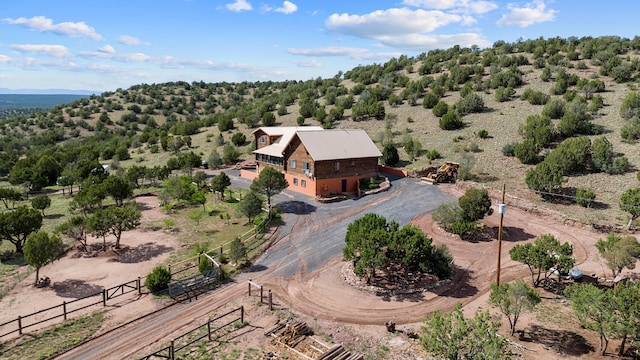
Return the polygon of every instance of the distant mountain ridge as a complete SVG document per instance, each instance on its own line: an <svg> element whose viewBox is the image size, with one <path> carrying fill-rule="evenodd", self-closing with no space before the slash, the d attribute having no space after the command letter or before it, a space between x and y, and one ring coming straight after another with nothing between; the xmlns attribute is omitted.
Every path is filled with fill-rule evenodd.
<svg viewBox="0 0 640 360"><path fill-rule="evenodd" d="M94 95L92 94L99 95L103 92L100 91L88 90L58 89L18 89L0 88L0 94L5 94L28 95Z"/></svg>

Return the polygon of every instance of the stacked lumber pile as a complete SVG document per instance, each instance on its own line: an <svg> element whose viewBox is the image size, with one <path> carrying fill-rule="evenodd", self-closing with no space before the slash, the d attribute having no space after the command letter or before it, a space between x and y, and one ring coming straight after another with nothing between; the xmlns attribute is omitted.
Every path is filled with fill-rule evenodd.
<svg viewBox="0 0 640 360"><path fill-rule="evenodd" d="M345 349L341 344L330 347L320 342L312 337L313 331L303 322L295 322L293 323L277 323L273 326L265 330L265 336L269 336L273 338L273 343L284 347L294 353L298 358L306 360L364 360L363 356L359 354L353 354ZM323 346L324 350L312 345L316 343ZM308 338L312 340L304 342Z"/></svg>
<svg viewBox="0 0 640 360"><path fill-rule="evenodd" d="M360 354L354 354L344 349L343 345L337 344L332 347L315 360L363 360L363 356Z"/></svg>

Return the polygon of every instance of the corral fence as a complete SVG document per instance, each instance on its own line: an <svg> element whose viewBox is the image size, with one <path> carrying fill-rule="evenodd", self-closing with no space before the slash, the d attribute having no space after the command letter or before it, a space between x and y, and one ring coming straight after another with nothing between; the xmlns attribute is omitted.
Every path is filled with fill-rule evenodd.
<svg viewBox="0 0 640 360"><path fill-rule="evenodd" d="M13 319L0 324L0 339L16 333L22 336L26 329L49 322L48 326L54 324L53 320L61 318L66 321L69 315L94 306L107 307L109 300L134 292L140 295L149 293L144 290L144 276L110 288L106 288L101 291L60 304L25 315L19 315ZM167 266L177 284L174 288L176 295L182 290L182 295L191 298L210 289L221 281L222 270L219 263L207 254L199 254L191 258ZM262 235L265 228L269 225L270 219L266 219L239 237L249 252L256 249L266 240ZM212 271L202 274L198 270L198 266L201 256L205 256L214 263ZM229 253L231 241L220 246L220 254Z"/></svg>
<svg viewBox="0 0 640 360"><path fill-rule="evenodd" d="M216 339L220 338L223 334L216 334L221 330L237 322L244 323L244 307L242 306L237 308L209 320L205 323L176 337L171 340L169 345L139 359L144 360L157 358L174 360L178 352L207 337L209 341ZM223 320L223 324L217 326L215 322L219 320ZM239 313L238 317L228 318L233 315Z"/></svg>
<svg viewBox="0 0 640 360"><path fill-rule="evenodd" d="M252 294L252 287L253 287L257 288L259 292L260 302L262 304L264 304L265 295L264 294L264 287L255 282L250 279L248 281L248 296L250 297ZM269 288L266 298L267 298L267 302L269 306L269 310L273 310L273 299L272 292Z"/></svg>
<svg viewBox="0 0 640 360"><path fill-rule="evenodd" d="M27 315L19 315L16 319L10 320L0 324L0 338L16 333L22 335L25 330L37 325L45 323L61 317L66 321L69 315L87 308L98 305L107 306L109 300L134 292L142 294L142 288L144 285L140 278L110 288L106 288L99 292L70 301L65 301L61 304L37 311Z"/></svg>

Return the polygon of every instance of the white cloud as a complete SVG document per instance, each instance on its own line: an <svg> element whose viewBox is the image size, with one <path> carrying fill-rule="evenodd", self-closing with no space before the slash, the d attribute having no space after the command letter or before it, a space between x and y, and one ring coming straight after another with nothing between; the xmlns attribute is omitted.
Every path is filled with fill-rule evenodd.
<svg viewBox="0 0 640 360"><path fill-rule="evenodd" d="M345 56L354 59L362 60L364 59L368 60L379 59L388 59L392 57L398 57L403 54L399 52L387 53L389 52L381 53L371 53L368 49L362 48L338 47L325 47L323 48L313 48L301 49L291 48L287 49L287 53L294 55L320 57L324 57Z"/></svg>
<svg viewBox="0 0 640 360"><path fill-rule="evenodd" d="M10 78L10 76L6 74L0 74L0 79L6 79Z"/></svg>
<svg viewBox="0 0 640 360"><path fill-rule="evenodd" d="M5 55L1 54L0 55L0 63L7 63L11 61L11 58Z"/></svg>
<svg viewBox="0 0 640 360"><path fill-rule="evenodd" d="M145 54L141 53L116 54L114 49L108 45L97 51L88 51L78 52L78 56L85 58L95 58L110 59L115 61L126 62L145 62L151 60L151 57ZM105 47L109 47L114 52L105 51Z"/></svg>
<svg viewBox="0 0 640 360"><path fill-rule="evenodd" d="M115 53L115 49L110 45L106 45L98 49L98 52L107 53L107 54L111 54Z"/></svg>
<svg viewBox="0 0 640 360"><path fill-rule="evenodd" d="M476 45L480 47L486 47L491 45L491 43L476 33L458 33L460 34L441 35L415 34L399 37L392 37L380 38L379 40L388 46L409 49L414 49L419 50L427 48L439 48L444 49L449 48L455 45L459 45L463 47L471 47L472 45Z"/></svg>
<svg viewBox="0 0 640 360"><path fill-rule="evenodd" d="M83 22L65 22L54 24L52 19L41 16L35 16L28 19L24 17L17 18L17 19L6 18L2 20L8 24L21 25L29 29L41 32L51 32L55 34L73 37L86 37L95 40L102 40L102 36L96 33L94 28L87 25Z"/></svg>
<svg viewBox="0 0 640 360"><path fill-rule="evenodd" d="M439 11L412 10L407 8L394 8L386 10L380 10L364 15L332 14L325 22L326 27L330 30L337 32L364 38L376 39L378 36L403 35L417 33L431 32L445 25L462 21L462 17L454 14L449 14Z"/></svg>
<svg viewBox="0 0 640 360"><path fill-rule="evenodd" d="M126 45L138 45L140 44L140 40L137 38L132 36L126 35L121 35L118 39L119 42Z"/></svg>
<svg viewBox="0 0 640 360"><path fill-rule="evenodd" d="M400 8L381 10L364 15L332 14L325 22L327 28L335 32L378 41L381 45L396 48L419 50L423 50L431 48L447 48L457 44L463 46L477 45L481 47L491 45L480 34L472 33L445 34L435 35L428 34L438 29L451 24L458 24L466 26L475 23L475 19L468 15L451 14L436 10L431 10ZM440 0L440 6L450 6L446 0ZM416 3L424 3L429 1L407 0ZM451 5L465 0L450 1Z"/></svg>
<svg viewBox="0 0 640 360"><path fill-rule="evenodd" d="M274 10L276 12L280 12L286 14L290 14L296 12L298 8L297 5L289 1L283 1L283 6Z"/></svg>
<svg viewBox="0 0 640 360"><path fill-rule="evenodd" d="M447 10L451 10L455 12L482 14L497 9L498 5L491 1L479 0L409 0L405 0L401 3L408 6L419 7L428 9Z"/></svg>
<svg viewBox="0 0 640 360"><path fill-rule="evenodd" d="M300 67L307 68L318 68L322 67L322 63L314 59L305 59L301 60L295 60L290 62Z"/></svg>
<svg viewBox="0 0 640 360"><path fill-rule="evenodd" d="M70 56L70 52L65 46L59 45L33 44L15 44L10 47L17 51L27 53L36 53L60 58Z"/></svg>
<svg viewBox="0 0 640 360"><path fill-rule="evenodd" d="M253 9L250 3L246 0L236 0L235 2L226 4L225 7L229 10L235 12L248 11Z"/></svg>
<svg viewBox="0 0 640 360"><path fill-rule="evenodd" d="M513 26L526 27L538 23L548 22L555 20L555 14L558 12L552 8L547 10L544 1L540 0L536 0L523 7L515 7L517 6L510 3L508 7L510 11L509 13L503 15L500 20L495 23L500 26Z"/></svg>

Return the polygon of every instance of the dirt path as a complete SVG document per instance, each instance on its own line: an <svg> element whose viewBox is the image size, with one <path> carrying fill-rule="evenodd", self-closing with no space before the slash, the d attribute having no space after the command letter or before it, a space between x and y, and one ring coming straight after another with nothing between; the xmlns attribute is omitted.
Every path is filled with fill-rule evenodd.
<svg viewBox="0 0 640 360"><path fill-rule="evenodd" d="M418 324L428 314L436 310L450 310L458 301L470 308L480 308L486 301L486 295L495 276L497 241L466 242L443 231L434 224L428 212L414 216L412 223L419 225L436 244L446 244L454 257L457 270L452 281L435 289L408 296L383 296L360 290L346 284L341 274L343 264L340 256L332 257L316 270L306 272L307 258L294 259L284 256L255 272L241 274L230 283L190 303L183 303L107 334L60 357L64 359L109 358L126 358L143 355L164 345L171 338L204 321L206 317L227 306L246 301L246 281L250 278L273 291L274 298L281 308L287 308L316 319L357 325L370 330L366 325L381 325L386 321L392 320L399 324ZM568 226L562 216L514 207L509 207L504 217L501 280L506 281L529 276L529 271L524 265L511 261L508 254L510 248L545 233L552 234L562 241L573 243L576 263L586 274L594 273L604 276L604 268L598 258L595 242L606 235L584 226ZM91 263L74 270L68 266L70 259L64 259L45 268L43 272L52 278L55 284L56 279L75 279L94 286L110 286L130 280L132 274L143 274L168 255L168 249L176 247L175 239L161 232L135 231L122 241L133 248L149 243L162 245L167 249L150 258L133 263L131 268L124 268L127 264L115 263L106 258L88 259ZM48 289L49 298L34 292L28 279L0 303L3 318L60 303L60 295ZM109 312L109 326L155 309L160 305L150 297ZM308 234L326 231L328 224L335 223L344 216L324 220L313 213L297 217L291 227ZM157 200L152 197L136 199L145 204L144 216L146 220L159 220L164 216L157 208ZM292 276L280 276L278 269L292 262L298 262L300 270ZM465 190L454 185L439 185L440 189L455 197L460 196ZM483 221L497 232L500 214L494 214ZM287 244L287 235L277 242ZM115 269L126 270L115 275ZM345 214L351 214L355 210L349 209ZM86 259L72 259L76 262Z"/></svg>

